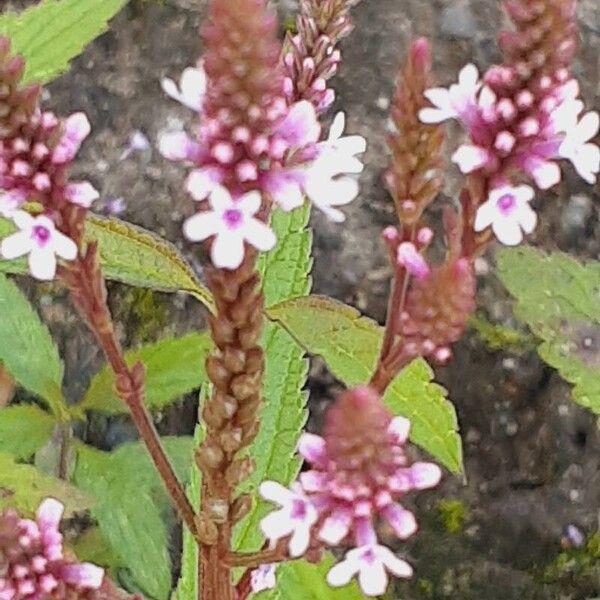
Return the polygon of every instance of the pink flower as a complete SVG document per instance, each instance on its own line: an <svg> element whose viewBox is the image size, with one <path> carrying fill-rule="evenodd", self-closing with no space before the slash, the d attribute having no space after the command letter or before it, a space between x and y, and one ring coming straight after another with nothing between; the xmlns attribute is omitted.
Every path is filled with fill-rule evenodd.
<svg viewBox="0 0 600 600"><path fill-rule="evenodd" d="M291 106L287 114L278 127L276 131L277 135L284 139L290 148L300 148L307 145L316 143L320 137L321 128L313 105L307 101L300 101Z"/></svg>
<svg viewBox="0 0 600 600"><path fill-rule="evenodd" d="M276 242L276 238L272 230L265 224L253 216L259 211L261 204L261 194L255 191L245 194L237 199L233 199L228 191L222 187L217 187L210 192L209 201L212 210L197 213L184 222L184 234L191 241L201 241L215 235L211 248L211 255L213 263L217 268L236 269L244 259L244 241L262 251L267 251L273 248Z"/></svg>
<svg viewBox="0 0 600 600"><path fill-rule="evenodd" d="M460 71L458 83L452 85L448 88L433 88L425 91L425 97L433 104L433 108L422 109L419 114L420 120L425 123L439 123L448 119L457 118L462 119L476 104L476 95L481 86L478 70L473 64L468 64Z"/></svg>
<svg viewBox="0 0 600 600"><path fill-rule="evenodd" d="M186 133L182 132L163 133L159 138L159 151L163 156L169 160L178 161L193 161L199 156L200 150L199 144L188 137Z"/></svg>
<svg viewBox="0 0 600 600"><path fill-rule="evenodd" d="M414 244L409 242L405 242L398 245L397 258L399 264L403 265L410 274L419 279L423 279L429 275L431 271L427 263L421 254L417 250Z"/></svg>
<svg viewBox="0 0 600 600"><path fill-rule="evenodd" d="M64 191L64 196L67 200L84 208L89 208L93 202L99 198L99 192L88 182L73 182L66 185Z"/></svg>
<svg viewBox="0 0 600 600"><path fill-rule="evenodd" d="M179 86L171 79L167 78L163 78L161 82L163 91L169 96L192 110L199 111L201 110L207 86L207 80L205 70L201 66L198 68L187 67L183 72L180 79Z"/></svg>
<svg viewBox="0 0 600 600"><path fill-rule="evenodd" d="M38 509L35 520L21 519L14 513L10 511L0 515L0 523L3 533L0 543L0 553L6 560L2 565L2 575L0 579L0 599L5 600L39 600L43 598L53 597L55 592L60 592L58 597L68 597L84 590L95 590L101 587L104 576L104 570L90 563L75 563L65 559L63 551L63 538L58 528L65 507L55 499L50 498L43 501Z"/></svg>
<svg viewBox="0 0 600 600"><path fill-rule="evenodd" d="M397 557L386 547L373 543L350 550L343 561L334 566L328 573L327 580L330 585L337 587L347 585L355 575L358 575L358 580L361 588L367 596L379 596L385 593L388 583L387 571L398 577L405 578L411 578L413 571L412 567L405 561Z"/></svg>
<svg viewBox="0 0 600 600"><path fill-rule="evenodd" d="M0 247L0 253L6 259L12 259L29 254L29 268L32 276L40 280L52 280L55 276L57 264L57 256L66 260L74 260L78 252L75 242L56 229L52 220L44 215L34 217L23 211L18 211L12 217L14 222L20 230L4 239Z"/></svg>
<svg viewBox="0 0 600 600"><path fill-rule="evenodd" d="M14 189L6 192L0 192L0 216L10 219L19 208L27 199L27 194L25 191L18 189Z"/></svg>
<svg viewBox="0 0 600 600"><path fill-rule="evenodd" d="M318 519L317 511L309 499L303 492L300 486L296 485L289 489L274 481L266 481L261 484L259 491L262 497L268 501L281 505L280 509L272 512L263 519L260 524L261 529L266 538L273 542L290 535L289 546L290 557L299 557L307 550L310 542L311 529Z"/></svg>
<svg viewBox="0 0 600 600"><path fill-rule="evenodd" d="M211 193L214 189L219 188L223 177L223 172L218 167L206 167L192 170L186 181L186 189L193 199L197 201L205 200Z"/></svg>
<svg viewBox="0 0 600 600"><path fill-rule="evenodd" d="M595 184L597 179L597 175L600 171L600 149L596 144L589 143L598 133L600 126L600 118L597 112L587 112L577 124L567 130L559 149L559 155L571 161L577 171L584 180L590 184Z"/></svg>
<svg viewBox="0 0 600 600"><path fill-rule="evenodd" d="M493 190L484 204L479 207L474 225L475 231L482 231L491 225L493 231L499 241L506 245L517 245L523 240L523 232L529 234L535 229L537 218L529 203L534 197L534 190L530 186L522 185L514 187L507 185Z"/></svg>
<svg viewBox="0 0 600 600"><path fill-rule="evenodd" d="M83 141L90 133L91 127L86 115L81 112L72 115L66 119L62 138L52 152L52 162L56 164L64 164L72 161L79 149Z"/></svg>
<svg viewBox="0 0 600 600"><path fill-rule="evenodd" d="M253 593L257 594L263 591L275 588L277 584L276 575L277 564L264 564L252 571L251 576L251 588Z"/></svg>

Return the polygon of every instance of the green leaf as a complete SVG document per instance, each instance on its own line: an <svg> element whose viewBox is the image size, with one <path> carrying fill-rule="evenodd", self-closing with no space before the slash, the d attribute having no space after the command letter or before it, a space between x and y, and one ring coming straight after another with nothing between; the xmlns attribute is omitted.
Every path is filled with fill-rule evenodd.
<svg viewBox="0 0 600 600"><path fill-rule="evenodd" d="M207 333L192 333L179 338L165 339L142 347L138 350L127 352L126 357L129 366L141 359L146 368L146 406L151 410L159 410L193 390L198 388L207 381L204 362L212 346L210 338ZM107 365L94 377L78 409L99 411L110 414L127 413L128 409L117 395L114 388L114 374Z"/></svg>
<svg viewBox="0 0 600 600"><path fill-rule="evenodd" d="M199 548L197 543L187 527L183 527L183 547L181 561L181 574L175 591L173 596L173 600L196 600L199 596L198 583L199 585ZM201 492L201 475L194 461L191 463L189 481L186 491L192 505L197 508L200 504ZM194 439L194 446L198 447L204 435L203 427L197 424Z"/></svg>
<svg viewBox="0 0 600 600"><path fill-rule="evenodd" d="M142 228L117 219L98 216L90 213L86 225L86 239L98 241L101 263L106 277L132 286L149 288L172 293L182 291L196 298L212 311L214 306L211 294L198 280L192 268L173 244ZM27 273L27 262L21 259L9 261L0 259L0 272L19 274ZM8 220L0 218L0 239L14 232L14 226Z"/></svg>
<svg viewBox="0 0 600 600"><path fill-rule="evenodd" d="M328 298L315 296L284 302L267 310L269 316L284 327L310 353L322 356L331 371L347 385L351 386L368 381L375 366L382 337L382 329L373 321L362 316L353 308ZM409 365L392 384L385 395L385 401L394 413L408 418L412 421L411 440L429 452L453 472L462 470L462 448L454 406L445 398L445 391L441 386L431 383L433 373L424 361L418 360Z"/></svg>
<svg viewBox="0 0 600 600"><path fill-rule="evenodd" d="M9 35L12 39L14 52L22 55L28 60L24 80L44 83L56 77L69 68L69 62L81 53L87 44L106 30L107 23L125 4L127 0L46 0L19 14L5 14L0 17L0 32Z"/></svg>
<svg viewBox="0 0 600 600"><path fill-rule="evenodd" d="M10 507L16 509L25 516L33 515L42 501L49 496L61 501L65 506L66 516L89 509L95 501L91 497L66 482L42 474L33 466L16 463L13 456L0 452L0 512L5 508Z"/></svg>
<svg viewBox="0 0 600 600"><path fill-rule="evenodd" d="M308 395L301 390L305 383L308 367L304 352L284 330L274 323L266 323L261 343L266 353L266 368L264 382L264 401L260 418L260 430L250 449L256 465L255 471L242 487L242 491L253 492L263 480L274 480L288 485L296 476L301 463L295 454L298 439L306 422L307 415L305 407ZM259 266L263 279L263 286L267 305L308 293L310 286L310 271L311 233L306 227L310 209L306 206L290 213L279 213L274 216L272 224L278 238L278 245L274 250L262 258ZM237 550L248 551L258 550L264 541L258 526L260 519L271 509L271 505L259 499L247 517L239 524L234 533L234 546Z"/></svg>
<svg viewBox="0 0 600 600"><path fill-rule="evenodd" d="M284 563L277 568L277 589L252 596L257 600L364 600L364 596L355 582L340 588L331 588L326 581L326 575L335 562L331 554L327 553L322 561L316 565L303 560L297 560Z"/></svg>
<svg viewBox="0 0 600 600"><path fill-rule="evenodd" d="M0 410L0 452L11 454L17 459L28 459L47 443L51 436L55 425L55 420L50 414L36 406L22 404L8 407Z"/></svg>
<svg viewBox="0 0 600 600"><path fill-rule="evenodd" d="M75 483L82 489L95 496L98 500L92 511L92 515L98 522L100 531L118 562L128 569L136 584L149 596L158 600L166 600L169 596L171 585L171 574L168 531L162 515L168 504L162 483L141 443L123 444L113 453L103 452L81 444L78 448L78 458L74 476ZM190 438L166 438L163 443L177 470L185 473L192 459L192 446Z"/></svg>
<svg viewBox="0 0 600 600"><path fill-rule="evenodd" d="M502 250L497 257L499 277L516 300L515 315L527 324L531 330L541 341L538 351L543 360L558 370L562 377L574 385L573 397L576 402L600 415L600 261L582 264L566 254L560 252L549 254L530 247Z"/></svg>
<svg viewBox="0 0 600 600"><path fill-rule="evenodd" d="M279 302L296 297L304 296L309 293L311 285L310 271L312 264L311 254L312 234L307 226L310 215L310 205L307 201L302 207L288 213L277 211L273 215L271 225L277 235L278 241L276 246L270 253L261 253L259 258L258 269L263 279L263 290L267 307Z"/></svg>
<svg viewBox="0 0 600 600"><path fill-rule="evenodd" d="M88 238L98 241L101 261L107 277L133 286L150 288L167 292L183 291L195 297L208 307L212 308L212 298L209 291L199 282L193 270L174 245L156 235L142 228L114 218L108 218L90 214L86 226L86 234Z"/></svg>
<svg viewBox="0 0 600 600"><path fill-rule="evenodd" d="M48 330L24 295L15 284L0 274L0 345L0 360L19 385L46 400L56 415L60 417L64 416L66 410L63 399L61 389L64 370L56 347Z"/></svg>

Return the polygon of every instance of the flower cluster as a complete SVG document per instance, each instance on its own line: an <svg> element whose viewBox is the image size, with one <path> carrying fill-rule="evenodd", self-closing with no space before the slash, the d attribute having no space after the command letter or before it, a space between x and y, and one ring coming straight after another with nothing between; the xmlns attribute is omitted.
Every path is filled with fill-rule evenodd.
<svg viewBox="0 0 600 600"><path fill-rule="evenodd" d="M345 217L337 207L351 202L358 195L358 185L352 176L361 172L363 165L357 157L367 147L364 139L358 136L343 137L344 115L338 115L331 126L328 139L320 142L321 128L314 105L305 99L288 106L284 97L283 80L277 45L269 39L275 23L258 10L246 15L244 6L229 7L216 2L213 20L205 32L207 51L203 62L196 68L184 70L179 87L171 80L163 80L163 88L172 97L200 113L199 142L181 132L167 133L160 138L159 149L166 158L188 162L194 166L186 181L186 189L194 200L200 203L200 214L190 218L184 226L184 234L192 241L213 238L212 258L214 266L235 270L244 258L244 242L261 250L269 250L275 243L274 235L258 225L271 202L286 211L299 207L306 196L333 220L340 221ZM253 52L244 54L239 42L228 38L230 19L236 19L237 36L253 35Z"/></svg>
<svg viewBox="0 0 600 600"><path fill-rule="evenodd" d="M39 109L39 86L18 88L24 67L23 59L9 55L10 43L2 36L0 43L0 103L3 107L4 122L0 129L0 216L12 219L19 231L3 240L0 251L3 257L9 259L28 254L30 270L34 277L44 280L54 279L58 257L72 261L77 255L76 243L57 229L61 224L61 214L68 205L87 209L99 195L90 183L85 181L70 182L67 171L83 141L89 135L90 125L84 113L75 113L62 122L53 113ZM41 205L43 213L34 218L22 209L25 202L34 202Z"/></svg>
<svg viewBox="0 0 600 600"><path fill-rule="evenodd" d="M377 519L385 521L399 539L406 539L415 533L417 525L414 515L397 501L410 491L431 488L439 482L442 472L436 464L422 462L410 463L404 450L411 422L402 417L392 417L379 396L371 387L361 386L343 393L327 413L323 437L304 433L299 443L299 452L311 466L311 470L303 472L289 490L273 481L264 482L260 488L260 495L282 507L265 517L261 523L262 532L272 541L289 537L288 549L291 556L301 556L310 547L346 545L352 547L345 559L330 571L327 581L334 586L346 585L356 573L364 593L370 595L383 595L388 581L386 570L400 577L411 577L412 571L410 565L397 557L387 548L379 543L376 531Z"/></svg>
<svg viewBox="0 0 600 600"><path fill-rule="evenodd" d="M549 0L530 7L519 0L507 3L510 16L523 31L504 33L499 40L508 60L504 65L491 67L481 79L476 67L470 63L461 70L458 82L447 88L432 88L424 93L432 105L421 110L420 117L424 123L439 123L448 119L457 119L463 124L471 141L459 147L452 158L463 173L482 177L487 183L487 197L481 205L474 224L476 231L482 231L491 225L499 240L509 246L522 242L523 233L531 233L536 226L536 215L528 204L534 197L534 188L519 183L525 177L531 179L540 190L547 190L562 179L557 159L568 159L586 182L594 184L600 171L600 147L590 142L599 132L600 118L596 112L583 113L584 106L579 97L579 84L571 75L569 68L574 42L574 2L557 3ZM537 55L537 64L531 63Z"/></svg>
<svg viewBox="0 0 600 600"><path fill-rule="evenodd" d="M69 598L89 596L90 592L97 590L101 587L104 577L103 569L88 563L76 563L65 557L59 525L64 509L63 505L55 499L46 499L39 507L35 521L21 518L14 512L8 511L0 516L0 600L38 600L46 598L61 600Z"/></svg>

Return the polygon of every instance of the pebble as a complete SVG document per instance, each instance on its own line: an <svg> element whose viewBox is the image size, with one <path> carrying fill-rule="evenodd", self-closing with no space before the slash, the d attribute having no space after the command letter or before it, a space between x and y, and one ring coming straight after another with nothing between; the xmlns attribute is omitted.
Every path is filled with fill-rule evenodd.
<svg viewBox="0 0 600 600"><path fill-rule="evenodd" d="M561 217L561 230L564 235L568 237L578 236L585 231L587 225L593 214L593 204L591 199L585 195L581 194L572 196L563 210Z"/></svg>

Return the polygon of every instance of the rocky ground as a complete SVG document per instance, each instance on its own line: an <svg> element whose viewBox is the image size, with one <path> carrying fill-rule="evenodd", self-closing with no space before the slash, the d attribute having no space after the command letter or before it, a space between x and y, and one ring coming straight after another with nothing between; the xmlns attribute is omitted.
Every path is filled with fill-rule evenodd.
<svg viewBox="0 0 600 600"><path fill-rule="evenodd" d="M571 524L588 537L598 530L600 498L600 436L593 417L570 402L569 387L531 352L520 355L489 350L478 335L470 331L457 346L455 360L437 373L457 408L465 444L466 480L448 477L439 491L423 497L418 509L424 526L417 540L404 549L416 565L417 581L399 587L394 597L415 600L420 598L582 600L600 597L600 547L595 565L574 576L578 561L556 564L565 530ZM315 246L314 291L349 302L381 321L384 316L388 270L377 236L382 227L394 221L392 206L380 180L388 159L384 139L394 78L412 36L427 35L434 41L436 74L447 84L467 60L484 68L499 58L494 39L503 21L499 0L365 0L355 9L356 31L344 45L345 64L336 83L338 106L347 112L350 131L363 134L369 141L361 198L349 208L347 223L342 227L314 218ZM163 75L175 76L198 55L197 28L203 17L206 3L199 0L133 0L109 29L75 63L72 71L49 86L48 105L62 113L84 109L95 128L77 169L101 188L105 211L111 198L124 198L124 218L156 231L180 245L180 223L192 207L181 190L181 169L163 160L154 149L120 160L128 135L140 129L154 145L160 130L183 128L192 124L192 114L162 96L158 82ZM599 259L600 247L598 210L600 194L569 173L560 187L538 202L543 218L532 243L548 249L560 249L581 257ZM130 343L203 324L203 314L193 301L157 295L153 298L114 285L112 302L123 324L123 334ZM63 305L42 294L42 309L62 341L67 366L69 395L76 400L101 360L91 340ZM576 67L588 105L600 108L600 3L596 0L580 0L581 53ZM479 304L483 313L495 323L514 325L510 302L494 275L492 254L479 262ZM336 385L316 360L311 371L312 413L317 417ZM133 434L126 423L117 421L90 428L90 439L108 448ZM193 409L165 417L164 430L190 433ZM454 199L460 182L456 170L450 169L442 202ZM281 0L278 7L284 17L293 11L295 1ZM155 317L150 327L140 328L147 313Z"/></svg>

